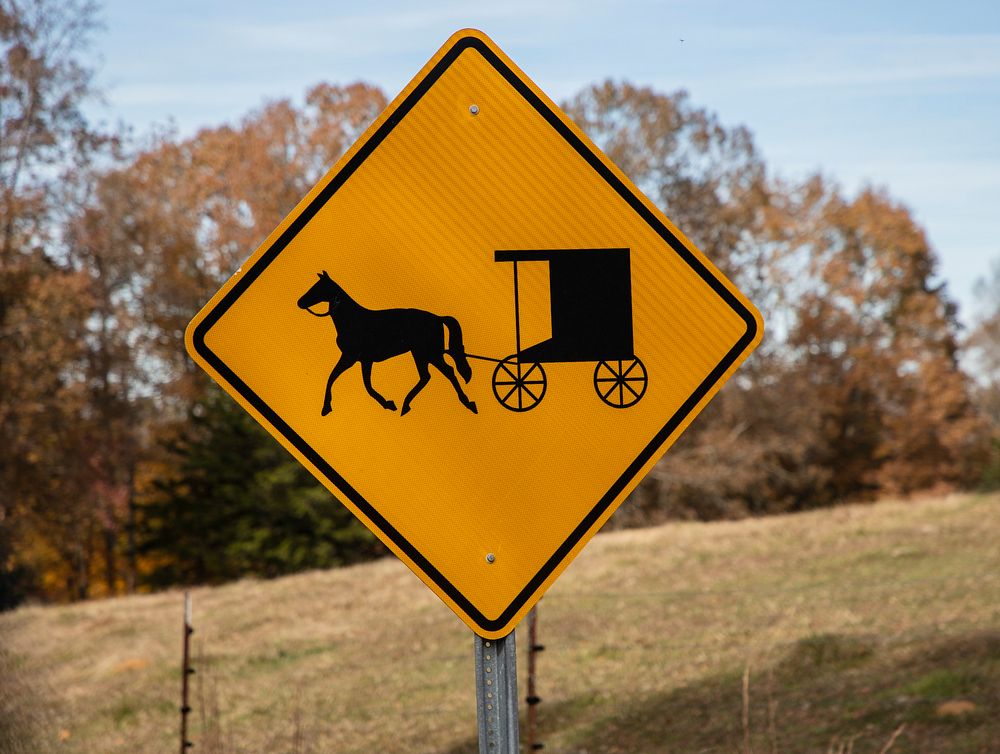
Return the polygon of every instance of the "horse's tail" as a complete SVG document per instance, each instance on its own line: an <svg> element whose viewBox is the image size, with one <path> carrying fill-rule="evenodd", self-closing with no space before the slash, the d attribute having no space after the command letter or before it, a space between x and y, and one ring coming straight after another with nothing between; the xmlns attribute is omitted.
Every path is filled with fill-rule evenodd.
<svg viewBox="0 0 1000 754"><path fill-rule="evenodd" d="M452 356L460 374L467 384L472 376L472 368L466 356L462 338L462 331L459 323L454 317L448 316L443 316L441 318L449 333L449 341L448 346L445 352Z"/></svg>

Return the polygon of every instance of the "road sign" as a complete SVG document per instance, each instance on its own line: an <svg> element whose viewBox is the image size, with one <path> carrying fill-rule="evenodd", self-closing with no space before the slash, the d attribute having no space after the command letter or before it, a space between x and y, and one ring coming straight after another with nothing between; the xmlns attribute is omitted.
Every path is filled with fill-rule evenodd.
<svg viewBox="0 0 1000 754"><path fill-rule="evenodd" d="M347 506L478 634L495 639L511 630L758 343L763 325L753 306L481 31L461 31L450 39L329 173L321 180L192 321L185 336L191 356Z"/></svg>

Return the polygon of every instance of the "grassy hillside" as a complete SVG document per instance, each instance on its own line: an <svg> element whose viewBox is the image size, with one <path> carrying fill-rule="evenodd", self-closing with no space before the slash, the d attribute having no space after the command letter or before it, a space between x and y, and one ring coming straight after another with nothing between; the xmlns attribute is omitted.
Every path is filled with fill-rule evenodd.
<svg viewBox="0 0 1000 754"><path fill-rule="evenodd" d="M547 752L737 752L744 749L743 679L748 666L749 738L755 752L880 752L903 724L891 752L1000 752L1000 496L957 496L920 502L848 507L795 516L716 524L685 523L598 536L540 605L540 639L548 648L539 658L540 721ZM194 752L437 752L475 752L472 640L467 629L398 562L387 560L348 569L195 590ZM62 607L29 607L1 617L0 707L25 709L39 736L33 746L63 752L176 752L182 595L172 592Z"/></svg>

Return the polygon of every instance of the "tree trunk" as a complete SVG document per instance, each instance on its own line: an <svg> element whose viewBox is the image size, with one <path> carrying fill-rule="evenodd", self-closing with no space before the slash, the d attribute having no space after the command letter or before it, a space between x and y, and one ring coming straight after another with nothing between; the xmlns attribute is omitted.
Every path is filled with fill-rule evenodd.
<svg viewBox="0 0 1000 754"><path fill-rule="evenodd" d="M92 521L83 535L84 539L77 544L77 588L76 599L82 601L89 598L90 576L90 568L93 558L93 549L94 529Z"/></svg>
<svg viewBox="0 0 1000 754"><path fill-rule="evenodd" d="M126 590L129 595L135 593L137 577L137 558L136 525L135 482L135 474L134 463L129 467L128 480L128 487L127 520L126 526L127 542Z"/></svg>
<svg viewBox="0 0 1000 754"><path fill-rule="evenodd" d="M117 591L117 536L115 531L109 527L104 527L102 532L103 536L105 569L105 579L107 594L109 596L114 596Z"/></svg>

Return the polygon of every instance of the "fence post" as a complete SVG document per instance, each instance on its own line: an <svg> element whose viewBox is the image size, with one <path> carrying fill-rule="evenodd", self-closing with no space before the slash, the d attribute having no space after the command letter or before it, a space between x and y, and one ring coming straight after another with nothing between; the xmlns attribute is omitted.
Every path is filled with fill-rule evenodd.
<svg viewBox="0 0 1000 754"><path fill-rule="evenodd" d="M189 703L189 676L195 672L190 663L190 637L193 632L191 602L190 594L185 591L184 598L183 643L181 704L180 711L181 715L180 734L180 753L185 754L189 748L193 748L193 743L187 739L188 716L191 710Z"/></svg>
<svg viewBox="0 0 1000 754"><path fill-rule="evenodd" d="M527 721L526 752L544 749L544 743L536 741L537 733L537 705L543 700L537 695L536 684L536 653L543 651L545 647L537 642L537 627L538 619L536 606L529 612L528 619L529 634L528 639L529 643L527 669L528 676L527 681L527 694L526 698L527 710Z"/></svg>

